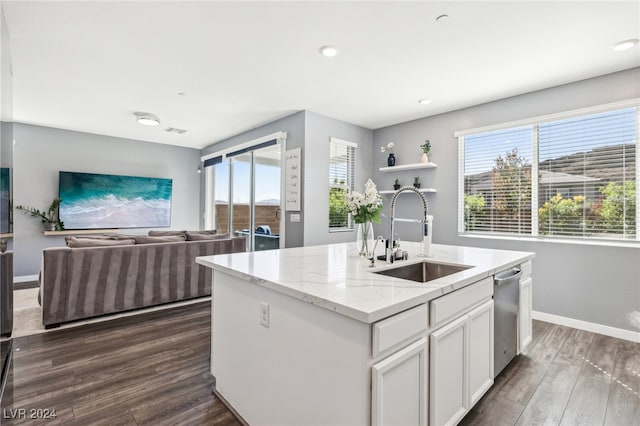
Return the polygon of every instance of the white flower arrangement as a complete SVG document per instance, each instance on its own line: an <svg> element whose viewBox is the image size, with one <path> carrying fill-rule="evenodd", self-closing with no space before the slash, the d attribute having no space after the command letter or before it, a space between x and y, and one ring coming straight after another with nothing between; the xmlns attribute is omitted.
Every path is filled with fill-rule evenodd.
<svg viewBox="0 0 640 426"><path fill-rule="evenodd" d="M372 221L380 224L380 213L383 207L382 199L378 193L374 182L370 179L368 179L365 185L365 190L364 194L355 191L346 193L344 196L345 203L355 222L358 223L362 223Z"/></svg>
<svg viewBox="0 0 640 426"><path fill-rule="evenodd" d="M381 145L380 152L383 153L388 150L390 152L388 153L393 153L394 142L389 142L386 147Z"/></svg>

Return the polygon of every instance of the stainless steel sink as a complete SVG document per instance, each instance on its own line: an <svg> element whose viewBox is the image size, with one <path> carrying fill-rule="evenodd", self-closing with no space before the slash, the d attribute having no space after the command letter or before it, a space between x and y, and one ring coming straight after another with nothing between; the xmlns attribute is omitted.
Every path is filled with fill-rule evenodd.
<svg viewBox="0 0 640 426"><path fill-rule="evenodd" d="M408 264L384 270L374 272L374 273L403 279L411 280L424 283L433 280L459 272L471 268L471 266L461 265L452 265L423 261L423 262Z"/></svg>

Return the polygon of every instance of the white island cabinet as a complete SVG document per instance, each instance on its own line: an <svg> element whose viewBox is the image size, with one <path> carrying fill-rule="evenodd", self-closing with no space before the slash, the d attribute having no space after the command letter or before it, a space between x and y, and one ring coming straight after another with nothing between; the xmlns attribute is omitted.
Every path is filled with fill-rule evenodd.
<svg viewBox="0 0 640 426"><path fill-rule="evenodd" d="M456 425L473 405L480 399L493 383L493 280L489 277L458 291L434 300L430 303L436 308L431 312L442 312L442 318L432 313L432 322L436 328L431 334L430 351L431 355L430 406L430 425Z"/></svg>
<svg viewBox="0 0 640 426"><path fill-rule="evenodd" d="M428 405L427 392L428 375L427 374L428 340L423 337L414 343L372 366L372 425L427 425L427 409Z"/></svg>
<svg viewBox="0 0 640 426"><path fill-rule="evenodd" d="M532 341L532 284L533 282L531 277L532 267L532 261L527 261L521 265L522 274L520 279L518 320L518 353L524 351Z"/></svg>
<svg viewBox="0 0 640 426"><path fill-rule="evenodd" d="M415 255L421 250L418 244L402 243L409 252L409 260L389 266L379 261L375 268L368 268L367 261L357 256L353 243L200 257L197 262L213 269L211 372L216 379L215 393L250 425L399 425L456 424L493 383L493 275L499 271L521 264L534 257L532 253L433 245L431 262L469 266L466 270L424 283L416 282L373 273L423 260Z"/></svg>
<svg viewBox="0 0 640 426"><path fill-rule="evenodd" d="M373 324L373 358L374 364L372 368L372 425L427 425L428 389L428 341L426 336L428 329L428 303L419 306Z"/></svg>

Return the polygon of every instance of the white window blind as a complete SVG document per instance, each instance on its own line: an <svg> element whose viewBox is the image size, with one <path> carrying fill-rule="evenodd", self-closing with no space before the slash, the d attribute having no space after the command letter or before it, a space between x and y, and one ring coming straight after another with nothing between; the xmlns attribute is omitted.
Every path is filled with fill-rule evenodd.
<svg viewBox="0 0 640 426"><path fill-rule="evenodd" d="M464 146L464 211L465 231L475 232L531 234L531 172L532 150L531 140L532 126L516 128L466 136Z"/></svg>
<svg viewBox="0 0 640 426"><path fill-rule="evenodd" d="M524 126L461 136L461 177L463 186L459 203L464 212L460 216L462 233L510 234L552 237L627 240L639 240L638 226L636 150L638 130L638 107L633 107L542 122Z"/></svg>
<svg viewBox="0 0 640 426"><path fill-rule="evenodd" d="M591 237L635 238L636 231L635 198L635 172L636 123L637 113L635 107L603 113L540 124L539 129L539 234Z"/></svg>
<svg viewBox="0 0 640 426"><path fill-rule="evenodd" d="M353 222L345 203L343 197L345 193L354 189L355 159L355 152L356 144L334 138L331 138L329 148L330 152L329 163L329 231L336 231L353 229Z"/></svg>

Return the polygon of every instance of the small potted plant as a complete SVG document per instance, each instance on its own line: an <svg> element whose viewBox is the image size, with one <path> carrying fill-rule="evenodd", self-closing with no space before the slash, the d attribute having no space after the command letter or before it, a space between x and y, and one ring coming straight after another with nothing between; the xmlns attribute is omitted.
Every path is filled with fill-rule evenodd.
<svg viewBox="0 0 640 426"><path fill-rule="evenodd" d="M401 186L398 179L395 179L394 185L393 186L394 190L396 190L400 189Z"/></svg>
<svg viewBox="0 0 640 426"><path fill-rule="evenodd" d="M428 156L431 146L429 139L427 139L423 145L420 145L421 151L422 149L421 163L429 163Z"/></svg>
<svg viewBox="0 0 640 426"><path fill-rule="evenodd" d="M59 206L62 200L59 198L55 198L49 207L46 211L41 211L35 208L21 205L16 206L16 208L26 214L28 214L33 217L39 217L44 225L46 231L60 231L64 230L64 223L59 219L58 212Z"/></svg>
<svg viewBox="0 0 640 426"><path fill-rule="evenodd" d="M414 181L413 185L414 187L419 189L421 186L420 178L418 177L414 177Z"/></svg>

